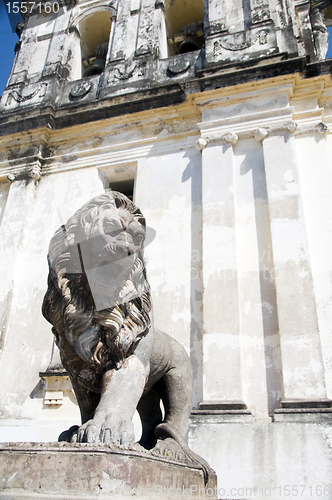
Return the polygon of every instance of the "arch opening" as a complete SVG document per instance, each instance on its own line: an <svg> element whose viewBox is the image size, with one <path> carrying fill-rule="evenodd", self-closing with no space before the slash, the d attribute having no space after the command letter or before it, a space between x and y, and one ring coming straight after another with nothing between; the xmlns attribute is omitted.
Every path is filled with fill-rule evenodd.
<svg viewBox="0 0 332 500"><path fill-rule="evenodd" d="M110 34L112 23L110 10L102 10L96 11L84 17L80 22L78 26L81 38L81 50L82 72L82 77L87 77L100 74L104 71L108 49Z"/></svg>
<svg viewBox="0 0 332 500"><path fill-rule="evenodd" d="M203 45L204 41L204 33L203 29L204 23L204 0L165 0L165 17L167 36L168 56L171 56L199 50Z"/></svg>

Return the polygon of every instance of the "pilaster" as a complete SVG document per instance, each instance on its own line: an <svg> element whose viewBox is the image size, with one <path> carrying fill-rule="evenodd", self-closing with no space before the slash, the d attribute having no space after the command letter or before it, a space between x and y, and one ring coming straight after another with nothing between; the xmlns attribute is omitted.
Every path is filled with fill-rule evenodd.
<svg viewBox="0 0 332 500"><path fill-rule="evenodd" d="M328 151L332 140L332 135L320 133L318 127L309 133L302 134L296 138L296 152L299 163L299 176L301 187L304 213L308 238L314 291L316 300L317 314L323 357L326 373L327 395L332 400L332 374L328 368L332 362L331 330L332 318L331 286L332 264L332 220L330 207L331 200L332 171L331 166L332 158Z"/></svg>
<svg viewBox="0 0 332 500"><path fill-rule="evenodd" d="M239 298L236 256L236 240L234 196L234 159L232 143L237 141L236 135L231 137L217 138L210 142L203 138L198 141L199 149L203 146L202 153L202 170L203 256L202 260L203 274L203 322L204 326L203 345L203 401L202 408L208 404L217 407L220 403L237 404L243 402L242 379L242 367L239 318L238 312Z"/></svg>
<svg viewBox="0 0 332 500"><path fill-rule="evenodd" d="M19 257L27 237L26 230L34 199L35 187L34 179L29 178L18 180L14 178L9 190L1 224L0 233L1 271L0 272L0 292L1 350L3 350L5 345L9 320L15 288L16 279L19 279L18 275Z"/></svg>
<svg viewBox="0 0 332 500"><path fill-rule="evenodd" d="M271 233L278 312L282 366L284 401L305 401L310 407L310 400L326 399L326 392L314 290L308 244L308 239L299 180L299 172L294 140L294 135L290 132L277 131L262 137L271 228Z"/></svg>

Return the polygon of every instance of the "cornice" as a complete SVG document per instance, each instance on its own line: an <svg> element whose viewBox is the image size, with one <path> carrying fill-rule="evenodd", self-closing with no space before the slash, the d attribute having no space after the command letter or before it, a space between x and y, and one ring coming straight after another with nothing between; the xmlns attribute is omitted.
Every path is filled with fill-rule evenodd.
<svg viewBox="0 0 332 500"><path fill-rule="evenodd" d="M61 94L61 82L54 83L52 79L43 81L48 84L48 95L54 94L50 101L42 101L38 104L22 103L11 109L6 110L4 104L8 96L8 91L3 94L3 111L0 118L0 135L8 135L45 127L55 130L73 127L77 125L100 121L108 118L134 114L153 109L169 108L190 101L198 108L206 106L215 106L214 99L219 96L223 98L230 97L233 93L233 99L239 99L239 92L244 91L247 95L270 88L280 85L289 85L287 93L290 99L298 81L309 78L324 81L324 84L319 91L319 81L315 92L323 92L322 88L327 86L327 80L332 64L331 60L315 64L306 65L304 57L287 60L269 60L252 64L233 65L229 68L221 67L208 74L197 72L196 77L190 76L179 81L164 80L159 82L150 83L147 79L143 85L134 90L125 83L118 88L117 95L112 95L109 88L104 87L108 94L99 98L88 94L85 101L61 103L57 102L51 103L55 96ZM16 92L16 87L9 91Z"/></svg>
<svg viewBox="0 0 332 500"><path fill-rule="evenodd" d="M324 136L332 132L327 124L321 121L317 123L301 123L299 124L294 121L291 121L282 125L276 124L266 127L260 126L250 131L237 133L230 131L226 134L218 135L217 134L201 136L196 142L196 148L202 152L207 146L213 146L224 143L229 143L235 146L239 139L252 138L259 142L263 142L268 137L272 135L283 134L298 136L305 134L319 134L320 136Z"/></svg>
<svg viewBox="0 0 332 500"><path fill-rule="evenodd" d="M0 179L7 179L12 182L18 180L29 178L34 178L37 183L42 176L74 170L93 167L101 170L110 169L120 164L136 161L149 155L152 151L155 156L165 154L183 149L182 134L177 134L170 138L169 137L162 139L157 136L142 140L112 145L102 148L95 148L83 151L79 151L63 155L48 157L44 157L40 154L34 156L22 158L18 160L8 160L0 163ZM197 137L197 133L192 135L186 136L186 148L195 150Z"/></svg>

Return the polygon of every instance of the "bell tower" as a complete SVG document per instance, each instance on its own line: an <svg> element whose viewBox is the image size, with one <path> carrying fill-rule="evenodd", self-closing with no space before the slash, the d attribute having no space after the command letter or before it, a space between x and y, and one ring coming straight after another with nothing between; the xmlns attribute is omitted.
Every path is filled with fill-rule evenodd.
<svg viewBox="0 0 332 500"><path fill-rule="evenodd" d="M50 2L28 3L22 9L25 22L20 39L20 45L1 104L6 116L19 106L22 112L30 107L64 109L71 104L77 110L77 98L81 99L81 109L87 101L96 100L100 102L115 94L127 94L128 90L134 91L136 87L147 92L174 83L174 77L186 80L183 75L201 77L218 69L234 65L251 65L259 61L288 60L306 56L311 63L324 59L327 50L328 36L323 17L328 2L306 2L290 0L235 0L186 0L182 2L166 0L140 0L104 2L100 0L90 2L61 0Z"/></svg>

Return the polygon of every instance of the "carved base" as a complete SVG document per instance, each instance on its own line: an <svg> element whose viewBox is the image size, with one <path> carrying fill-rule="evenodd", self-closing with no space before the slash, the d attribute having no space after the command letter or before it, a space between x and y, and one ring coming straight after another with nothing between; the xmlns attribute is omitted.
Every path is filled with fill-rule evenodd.
<svg viewBox="0 0 332 500"><path fill-rule="evenodd" d="M332 407L331 409L332 401L329 399L322 399L308 400L285 400L281 401L282 408L274 410L274 422L313 422L320 423L327 422L331 423L332 419Z"/></svg>
<svg viewBox="0 0 332 500"><path fill-rule="evenodd" d="M202 471L174 461L152 456L150 452L139 452L135 450L125 450L103 446L94 446L89 444L67 443L11 443L0 445L0 499L13 500L33 499L46 500L91 500L96 498L125 500L133 497L137 500L145 500L159 497L168 500L185 497L205 499L216 499L217 487L216 474L211 475L208 485L205 485Z"/></svg>
<svg viewBox="0 0 332 500"><path fill-rule="evenodd" d="M232 401L202 401L199 405L199 409L191 411L190 419L192 424L208 423L227 422L242 423L247 422L253 423L255 420L252 414L243 401L234 400Z"/></svg>

